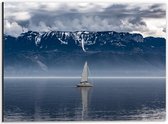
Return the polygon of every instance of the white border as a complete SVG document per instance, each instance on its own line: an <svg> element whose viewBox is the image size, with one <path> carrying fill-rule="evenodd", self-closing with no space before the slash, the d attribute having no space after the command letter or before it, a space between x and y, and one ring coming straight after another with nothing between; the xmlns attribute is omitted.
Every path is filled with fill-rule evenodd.
<svg viewBox="0 0 168 124"><path fill-rule="evenodd" d="M168 1L166 0L1 0L1 2L93 2L91 3L98 2L105 2L128 3L168 3ZM24 122L25 123L34 123L38 124L45 123L64 123L62 124L71 123L100 123L102 124L106 122L109 123L121 123L126 124L124 123L131 124L137 123L150 124L167 123L167 118L168 114L166 113L166 121L162 122L150 122L146 121L148 122L142 121L104 121L94 122L96 121L90 122L66 122L68 121L62 122ZM0 104L1 102L0 109L0 120L2 124L2 107L1 109L2 105L2 93L0 96ZM2 57L2 31L0 34L1 39L0 46L0 54ZM168 42L166 45L166 65L167 65L168 57L167 59L168 46ZM0 69L1 67L0 75L2 78L2 58L1 56L0 63ZM167 95L167 90L166 90L166 100L167 101L168 93ZM0 15L0 20L3 20L2 19L2 15L1 13ZM0 28L1 30L2 28L2 21L1 21ZM17 124L18 122L13 122L10 124ZM0 85L0 89L2 92L2 85ZM168 108L167 106L166 108L166 112L168 110ZM166 66L166 70L167 72L168 67ZM167 89L168 89L168 87L166 84L166 89ZM168 75L166 72L166 77L167 77ZM166 101L166 107L168 103ZM167 28L166 28L167 30L168 26L166 23ZM168 13L168 12L166 14L166 18ZM167 9L168 11L168 6L167 5ZM0 12L2 13L1 10L0 8ZM167 40L167 36L166 34L166 38ZM166 79L166 83L167 82L167 78ZM20 122L20 123L24 123L22 122ZM2 8L2 3L1 6ZM9 124L11 123L7 123Z"/></svg>

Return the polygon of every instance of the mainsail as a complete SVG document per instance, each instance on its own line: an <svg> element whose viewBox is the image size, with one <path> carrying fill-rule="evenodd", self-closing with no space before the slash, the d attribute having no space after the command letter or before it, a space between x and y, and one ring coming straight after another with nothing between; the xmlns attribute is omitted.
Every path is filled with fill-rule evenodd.
<svg viewBox="0 0 168 124"><path fill-rule="evenodd" d="M85 63L82 74L81 83L83 82L87 82L88 80L88 66L86 61Z"/></svg>
<svg viewBox="0 0 168 124"><path fill-rule="evenodd" d="M93 85L89 82L88 81L88 75L89 73L88 72L89 70L87 62L85 62L82 74L81 80L79 84L77 84L77 87L92 87Z"/></svg>

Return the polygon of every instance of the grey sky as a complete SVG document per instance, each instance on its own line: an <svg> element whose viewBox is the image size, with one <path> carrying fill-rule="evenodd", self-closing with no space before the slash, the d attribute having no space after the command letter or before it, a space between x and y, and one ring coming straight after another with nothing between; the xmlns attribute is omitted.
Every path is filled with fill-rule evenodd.
<svg viewBox="0 0 168 124"><path fill-rule="evenodd" d="M106 3L43 3L39 2L25 3L18 3L5 3L5 33L16 36L20 34L23 31L31 30L36 31L47 31L51 30L66 31L108 31L137 32L142 34L145 36L160 36L165 37L166 17L166 4L128 4Z"/></svg>

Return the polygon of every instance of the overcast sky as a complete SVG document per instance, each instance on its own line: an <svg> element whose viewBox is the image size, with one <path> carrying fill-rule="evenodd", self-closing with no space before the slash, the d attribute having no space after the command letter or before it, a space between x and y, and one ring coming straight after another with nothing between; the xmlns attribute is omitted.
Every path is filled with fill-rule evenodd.
<svg viewBox="0 0 168 124"><path fill-rule="evenodd" d="M10 35L17 36L24 31L30 30L37 31L47 31L51 30L62 31L107 31L130 32L136 32L140 33L144 36L154 36L165 37L166 25L166 4L142 4L140 3L136 4L132 4L102 3L40 3L36 2L28 3L20 3L14 2L16 3L5 3L4 8L4 23L5 33Z"/></svg>

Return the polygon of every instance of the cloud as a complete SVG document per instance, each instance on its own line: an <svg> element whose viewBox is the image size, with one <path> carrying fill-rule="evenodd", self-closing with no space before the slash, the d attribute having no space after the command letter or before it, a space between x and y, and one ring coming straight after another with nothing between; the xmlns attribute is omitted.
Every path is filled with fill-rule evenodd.
<svg viewBox="0 0 168 124"><path fill-rule="evenodd" d="M12 27L17 27L18 33L22 31L22 27L28 29L26 30L43 31L53 30L66 31L86 30L89 31L108 31L115 30L113 31L132 32L139 32L146 36L151 35L158 36L162 36L165 34L164 30L166 23L165 15L166 17L166 6L163 4L129 4L103 3L67 3L69 4L63 3L41 3L33 2L31 3L5 3L5 19L13 26L9 27L5 26L5 33L12 33ZM162 24L159 25L152 22L153 26L149 24L148 20L162 20ZM162 29L162 31L159 30ZM156 22L158 21L153 21Z"/></svg>
<svg viewBox="0 0 168 124"><path fill-rule="evenodd" d="M16 22L10 22L7 20L5 20L4 23L4 31L9 35L11 35L16 37L22 32L23 32L24 29L26 32L27 29L23 27L22 27Z"/></svg>
<svg viewBox="0 0 168 124"><path fill-rule="evenodd" d="M22 21L29 20L31 16L30 15L28 12L18 12L18 14L17 12L15 16L14 14L14 19L17 21Z"/></svg>

